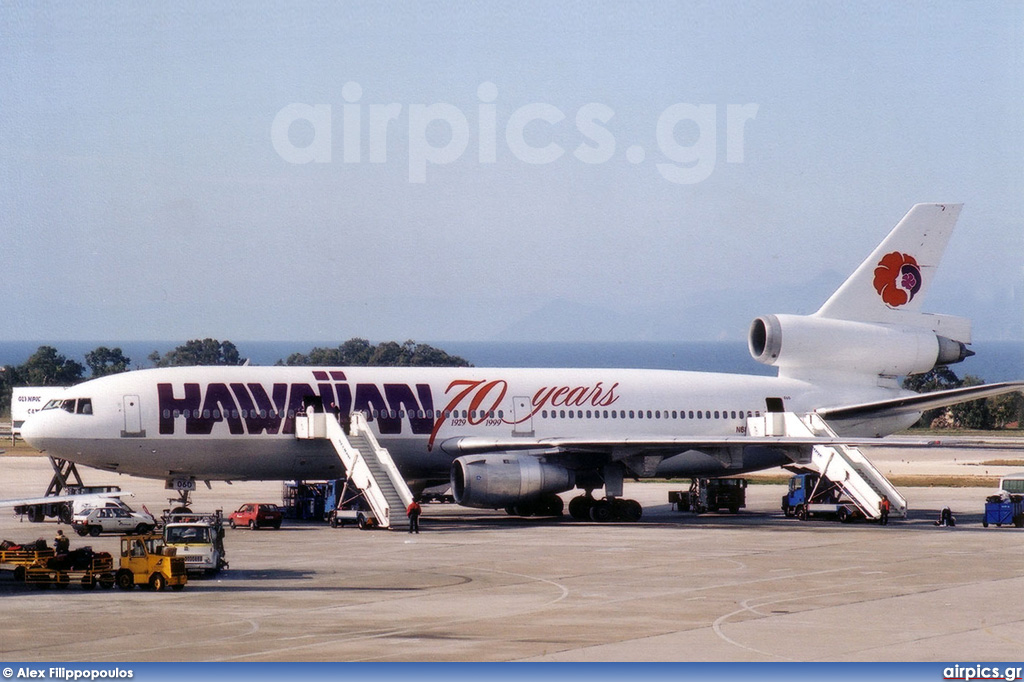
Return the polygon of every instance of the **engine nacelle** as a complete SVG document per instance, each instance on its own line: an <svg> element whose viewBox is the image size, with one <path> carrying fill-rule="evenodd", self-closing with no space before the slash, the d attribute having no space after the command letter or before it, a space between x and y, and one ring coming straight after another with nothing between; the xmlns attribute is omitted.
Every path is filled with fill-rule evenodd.
<svg viewBox="0 0 1024 682"><path fill-rule="evenodd" d="M573 471L559 465L544 462L535 457L523 455L492 454L476 456L465 456L457 458L452 462L451 477L451 487L456 502L461 505L479 508L502 508L535 498L545 493L558 493L575 488L575 476Z"/></svg>
<svg viewBox="0 0 1024 682"><path fill-rule="evenodd" d="M783 315L767 315L754 319L748 338L749 353L760 362L789 370L811 368L866 375L898 376L928 372L935 366L956 363L973 354L963 343L938 335L931 330L809 316Z"/></svg>

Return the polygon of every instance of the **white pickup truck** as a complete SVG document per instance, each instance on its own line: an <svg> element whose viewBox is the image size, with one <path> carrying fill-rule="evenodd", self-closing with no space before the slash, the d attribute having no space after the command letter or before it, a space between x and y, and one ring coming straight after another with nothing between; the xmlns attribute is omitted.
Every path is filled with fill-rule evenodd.
<svg viewBox="0 0 1024 682"><path fill-rule="evenodd" d="M223 521L221 511L212 513L174 513L164 515L164 541L167 546L176 548L176 556L184 557L187 571L212 575L229 566L225 558Z"/></svg>

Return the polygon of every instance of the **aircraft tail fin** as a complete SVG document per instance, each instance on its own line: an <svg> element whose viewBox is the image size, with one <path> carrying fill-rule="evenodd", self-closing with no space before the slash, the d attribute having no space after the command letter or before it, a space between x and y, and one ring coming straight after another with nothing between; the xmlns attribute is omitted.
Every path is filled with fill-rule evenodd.
<svg viewBox="0 0 1024 682"><path fill-rule="evenodd" d="M922 305L960 212L962 204L916 204L911 209L872 253L818 310L816 317L907 326L918 328L928 327L947 336L969 343L969 322L958 318L920 313Z"/></svg>

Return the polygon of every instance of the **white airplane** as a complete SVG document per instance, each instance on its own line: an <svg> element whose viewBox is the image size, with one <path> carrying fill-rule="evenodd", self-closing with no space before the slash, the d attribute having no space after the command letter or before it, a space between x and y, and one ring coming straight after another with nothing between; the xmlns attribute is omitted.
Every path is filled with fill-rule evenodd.
<svg viewBox="0 0 1024 682"><path fill-rule="evenodd" d="M792 463L794 454L816 442L835 442L835 436L815 439L747 434L747 419L768 412L818 413L842 439L874 439L911 426L923 410L1022 389L1024 382L986 385L919 395L900 388L897 378L965 359L971 339L969 320L920 312L922 304L961 208L952 204L915 205L885 239L814 315L765 315L752 321L748 346L755 359L778 368L776 377L636 369L419 368L203 366L141 370L92 380L73 387L26 421L21 434L32 446L60 458L104 470L169 480L311 480L343 477L342 463L329 442L295 438L295 415L312 403L346 414L361 410L414 491L451 480L457 502L470 507L507 508L512 512L562 513L561 493L578 487L587 492L576 505L607 504L618 518L639 518L640 504L621 498L623 478L712 476L747 472ZM593 501L590 493L603 487L606 501Z"/></svg>

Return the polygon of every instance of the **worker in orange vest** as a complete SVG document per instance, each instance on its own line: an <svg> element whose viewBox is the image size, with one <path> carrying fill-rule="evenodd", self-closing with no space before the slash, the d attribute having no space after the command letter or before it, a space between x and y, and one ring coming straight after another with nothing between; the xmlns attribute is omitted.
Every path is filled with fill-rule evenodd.
<svg viewBox="0 0 1024 682"><path fill-rule="evenodd" d="M408 506L406 511L409 519L409 533L419 533L419 517L421 512L421 508L418 502L414 498Z"/></svg>
<svg viewBox="0 0 1024 682"><path fill-rule="evenodd" d="M879 503L880 521L880 525L887 525L889 515L891 508L891 504L886 495L883 495Z"/></svg>

